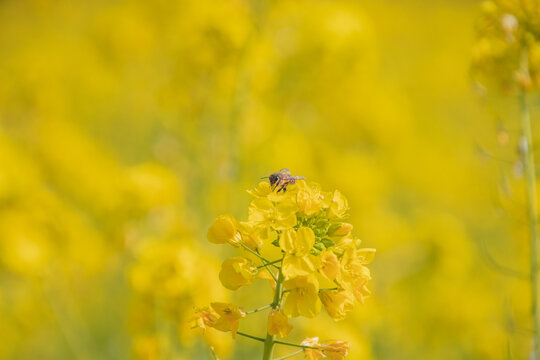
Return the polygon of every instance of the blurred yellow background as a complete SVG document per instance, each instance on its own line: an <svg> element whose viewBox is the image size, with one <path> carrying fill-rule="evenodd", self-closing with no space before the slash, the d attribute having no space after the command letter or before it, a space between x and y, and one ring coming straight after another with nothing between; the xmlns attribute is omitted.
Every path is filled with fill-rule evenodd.
<svg viewBox="0 0 540 360"><path fill-rule="evenodd" d="M207 344L186 326L194 308L215 300L232 300L252 308L261 304L249 291L225 291L217 278L220 262L235 252L206 243L206 231L215 216L226 212L245 220L250 196L244 191L256 185L260 178L285 166L330 190L336 188L348 196L355 231L366 247L378 248L372 268L372 296L346 320L336 323L325 315L313 321L298 321L292 338L318 335L351 341L350 359L525 359L531 346L528 286L526 282L528 251L522 179L516 149L519 125L514 99L492 96L483 100L474 94L469 69L480 3L473 1L370 0L364 1L209 1L93 1L3 0L0 5L0 359L211 359ZM231 343L230 334L206 334L222 359L258 359L262 346L243 338ZM532 96L533 125L540 110L540 98ZM255 320L245 326L260 332Z"/></svg>

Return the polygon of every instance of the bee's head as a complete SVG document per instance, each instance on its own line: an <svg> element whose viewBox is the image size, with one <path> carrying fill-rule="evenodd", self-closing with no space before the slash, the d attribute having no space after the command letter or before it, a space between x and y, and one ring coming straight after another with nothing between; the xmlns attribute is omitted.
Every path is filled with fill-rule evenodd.
<svg viewBox="0 0 540 360"><path fill-rule="evenodd" d="M278 175L274 174L272 174L268 177L269 179L269 181L271 185L274 185L277 181L278 183L279 178Z"/></svg>

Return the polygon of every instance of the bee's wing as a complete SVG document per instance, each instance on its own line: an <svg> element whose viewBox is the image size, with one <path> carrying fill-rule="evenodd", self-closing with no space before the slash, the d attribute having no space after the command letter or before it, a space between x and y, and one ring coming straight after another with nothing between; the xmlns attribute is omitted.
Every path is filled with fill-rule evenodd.
<svg viewBox="0 0 540 360"><path fill-rule="evenodd" d="M306 178L302 176L294 175L296 176L292 176L294 179L299 180L305 180Z"/></svg>
<svg viewBox="0 0 540 360"><path fill-rule="evenodd" d="M278 172L283 173L289 175L290 175L290 170L288 168L284 168L282 169Z"/></svg>

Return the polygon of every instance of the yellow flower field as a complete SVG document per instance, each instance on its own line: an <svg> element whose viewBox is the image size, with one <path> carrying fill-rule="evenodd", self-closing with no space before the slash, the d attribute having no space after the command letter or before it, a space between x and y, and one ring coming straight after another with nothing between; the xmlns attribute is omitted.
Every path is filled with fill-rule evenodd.
<svg viewBox="0 0 540 360"><path fill-rule="evenodd" d="M540 329L537 186L540 140L540 4L539 0L449 1L243 0L157 1L3 0L0 9L0 359L155 360L323 359L380 360L540 359ZM270 175L286 167L295 181L287 183Z"/></svg>

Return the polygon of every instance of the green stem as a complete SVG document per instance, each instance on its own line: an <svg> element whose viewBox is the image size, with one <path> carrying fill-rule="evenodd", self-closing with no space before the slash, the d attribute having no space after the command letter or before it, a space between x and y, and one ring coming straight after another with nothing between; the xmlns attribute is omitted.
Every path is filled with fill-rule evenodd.
<svg viewBox="0 0 540 360"><path fill-rule="evenodd" d="M274 340L273 343L276 344L284 345L288 346L301 348L306 349L316 349L314 350L320 349L319 347L315 347L311 346L292 343L276 340ZM245 337L258 341L262 342L266 342L266 339L248 334L239 331L235 334Z"/></svg>
<svg viewBox="0 0 540 360"><path fill-rule="evenodd" d="M210 352L213 360L219 360L219 359L214 350L214 347L212 346L210 346Z"/></svg>
<svg viewBox="0 0 540 360"><path fill-rule="evenodd" d="M265 342L265 339L263 338L258 337L241 332L238 331L236 334L241 336L245 337L262 342Z"/></svg>
<svg viewBox="0 0 540 360"><path fill-rule="evenodd" d="M270 263L267 259L262 256L257 252L254 251L243 243L239 244L246 250L257 257L262 261L264 265L263 265L274 280L275 281L277 282L277 278L274 274L269 268L270 264L278 269L280 268L275 265Z"/></svg>
<svg viewBox="0 0 540 360"><path fill-rule="evenodd" d="M268 304L270 305L266 305L262 307L249 311L245 312L246 315L258 312L266 309L272 307L272 304Z"/></svg>
<svg viewBox="0 0 540 360"><path fill-rule="evenodd" d="M319 347L315 347L306 345L297 344L275 340L274 343L277 344L289 346L293 347L297 347L307 349L319 349Z"/></svg>
<svg viewBox="0 0 540 360"><path fill-rule="evenodd" d="M302 349L298 351L278 358L273 359L275 360L282 360L290 358L302 353L304 350Z"/></svg>
<svg viewBox="0 0 540 360"><path fill-rule="evenodd" d="M269 265L273 265L282 261L282 259L277 259L279 260L275 260L267 263L263 265L257 267L257 269L268 266Z"/></svg>
<svg viewBox="0 0 540 360"><path fill-rule="evenodd" d="M276 282L276 286L273 301L271 306L274 309L280 308L279 307L283 293L283 285L284 277L280 268L278 275L278 278ZM274 344L278 342L275 339L275 335L267 334L264 344L263 360L272 360L273 356L273 352Z"/></svg>
<svg viewBox="0 0 540 360"><path fill-rule="evenodd" d="M267 265L270 262L265 258L263 257L258 253L254 251L246 245L242 243L239 244L246 250L257 257L260 258L263 263Z"/></svg>
<svg viewBox="0 0 540 360"><path fill-rule="evenodd" d="M259 253L252 250L247 245L240 243L240 244L243 248L257 257L262 261L264 265L263 265L274 280L275 281L277 281L277 278L271 270L270 272L269 266L271 265L277 269L279 270L280 268L274 264L274 261L270 262L260 254Z"/></svg>
<svg viewBox="0 0 540 360"><path fill-rule="evenodd" d="M520 144L525 174L527 204L529 220L530 268L531 306L531 314L533 322L533 332L534 342L532 359L539 360L539 335L540 325L538 315L539 308L538 303L538 247L539 249L537 222L538 217L537 206L537 197L535 169L530 113L527 101L526 93L523 89L520 94L520 107L523 136Z"/></svg>

